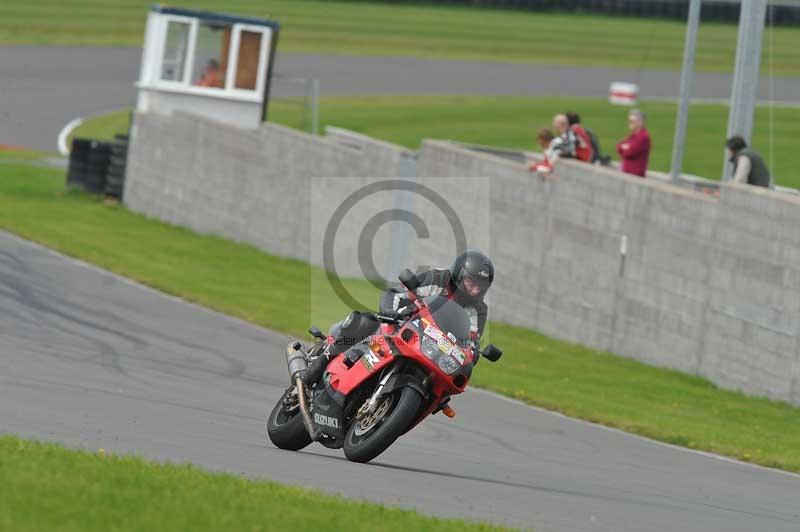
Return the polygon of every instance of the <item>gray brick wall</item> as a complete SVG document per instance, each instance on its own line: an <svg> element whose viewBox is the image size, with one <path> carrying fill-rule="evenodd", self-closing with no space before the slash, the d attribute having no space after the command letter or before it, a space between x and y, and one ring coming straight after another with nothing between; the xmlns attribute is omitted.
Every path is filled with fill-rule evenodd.
<svg viewBox="0 0 800 532"><path fill-rule="evenodd" d="M358 145L345 145L334 138L316 137L288 128L269 123L254 131L243 130L186 114L163 115L151 114L136 114L125 186L125 202L131 209L166 222L187 226L198 232L214 234L252 244L270 253L300 259L322 266L322 257L310 242L322 242L315 220L331 216L324 210L340 203L346 192L337 186L337 178L360 179L364 185L372 181L371 176L395 176L399 174L400 160L409 151L381 142L370 142L365 136ZM355 251L344 238L337 245L337 257L351 258L350 262L336 262L341 275L354 276L360 274ZM361 217L347 220L355 228L377 210L390 207L391 197L385 197L383 202L373 202L371 210L360 211ZM376 250L386 256L389 244L385 242L386 250Z"/></svg>
<svg viewBox="0 0 800 532"><path fill-rule="evenodd" d="M721 386L800 404L800 215L800 198L745 186L724 185L719 199L654 181L625 176L616 171L564 160L553 179L544 181L531 175L523 165L439 141L425 141L416 160L416 181L435 187L459 213L474 246L490 249L499 273L489 298L490 318L540 330L546 334L657 365L704 376ZM353 187L373 183L376 177L407 177L412 154L396 146L335 129L319 138L269 123L256 131L245 131L186 115L136 115L124 199L130 208L155 218L256 245L267 252L322 264L323 224ZM396 257L397 265L447 266L453 257L452 234L435 226L429 239L412 239L400 246L378 238L374 257ZM360 275L355 236L374 213L397 206L396 198L387 193L376 196L340 229L335 246L336 269L342 275ZM477 198L463 180L442 178L489 178L484 198ZM436 207L417 201L412 209L427 219ZM624 267L620 251L622 237L628 239ZM488 234L480 237L486 218L488 214Z"/></svg>
<svg viewBox="0 0 800 532"><path fill-rule="evenodd" d="M492 318L540 330L547 334L657 365L704 376L721 386L800 405L800 234L800 202L797 197L740 185L724 185L719 199L650 180L629 177L611 170L564 160L552 180L544 181L532 176L525 167L444 142L425 141L417 168L421 175L492 175L491 209L494 220L491 249L499 272L492 295ZM621 271L620 240L627 236L627 254Z"/></svg>

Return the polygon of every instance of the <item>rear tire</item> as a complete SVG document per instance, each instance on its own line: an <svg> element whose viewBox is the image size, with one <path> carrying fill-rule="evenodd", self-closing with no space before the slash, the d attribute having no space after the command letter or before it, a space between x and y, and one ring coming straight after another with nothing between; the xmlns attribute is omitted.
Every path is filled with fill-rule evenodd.
<svg viewBox="0 0 800 532"><path fill-rule="evenodd" d="M344 454L350 461L363 463L372 460L386 450L400 436L404 433L416 417L423 399L415 389L404 387L384 397L378 401L391 402L387 408L384 403L379 403L376 407L376 413L383 407L388 409L382 416L367 428L357 419L353 422L348 431L344 443Z"/></svg>
<svg viewBox="0 0 800 532"><path fill-rule="evenodd" d="M295 451L302 449L310 444L312 440L305 427L301 411L298 405L292 412L286 412L284 402L286 396L293 388L288 389L290 390L285 391L273 409L267 421L267 431L269 438L275 446L281 449Z"/></svg>

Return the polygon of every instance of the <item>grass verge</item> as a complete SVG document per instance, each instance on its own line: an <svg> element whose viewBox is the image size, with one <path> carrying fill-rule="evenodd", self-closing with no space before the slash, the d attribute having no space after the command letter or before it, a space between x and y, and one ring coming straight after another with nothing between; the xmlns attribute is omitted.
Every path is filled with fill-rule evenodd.
<svg viewBox="0 0 800 532"><path fill-rule="evenodd" d="M309 286L325 286L323 272L302 262L271 256L248 246L149 220L120 207L82 194L63 193L64 172L22 165L0 165L0 227L132 278L156 288L265 326L303 337L311 314L310 299L297 294L309 294ZM703 379L638 363L624 358L547 338L533 331L492 322L490 339L506 351L500 364L481 364L472 383L543 407L668 442L722 454L773 467L800 472L800 408L720 389ZM363 281L350 281L347 286L359 299L377 301L375 289ZM339 320L346 309L331 302L330 307L314 310L316 319Z"/></svg>
<svg viewBox="0 0 800 532"><path fill-rule="evenodd" d="M57 445L28 441L11 436L0 436L0 474L7 489L0 490L0 529L20 531L50 530L119 531L186 530L196 531L241 530L255 531L346 530L401 532L408 530L444 531L498 531L507 529L488 525L425 517L413 511L394 509L265 481L253 481L229 474L205 472L190 465L161 464L151 463L136 457L68 450Z"/></svg>
<svg viewBox="0 0 800 532"><path fill-rule="evenodd" d="M280 49L286 51L404 56L456 59L548 63L561 65L604 66L680 70L684 44L685 23L681 21L626 18L581 14L559 14L449 6L393 5L386 3L280 0L193 0L176 6L271 18L281 22ZM0 44L38 44L142 46L146 14L152 0L41 0L34 2L7 0L0 4ZM737 28L734 24L703 23L699 31L696 66L699 71L733 71ZM796 76L800 70L800 30L782 27L766 30L762 64L765 70L771 65L776 76Z"/></svg>
<svg viewBox="0 0 800 532"><path fill-rule="evenodd" d="M20 148L11 148L11 149L0 146L0 163L16 162L33 161L37 161L45 157L58 155L57 153L45 152Z"/></svg>
<svg viewBox="0 0 800 532"><path fill-rule="evenodd" d="M536 130L550 125L554 113L571 109L580 113L585 124L598 134L604 151L613 155L616 142L627 135L626 109L611 105L604 100L583 98L500 97L487 96L360 96L356 97L327 97L320 100L320 124L343 127L415 149L423 138L448 139L481 144L540 150L534 146ZM771 168L776 184L800 189L800 174L795 163L794 131L800 120L800 108L777 108L771 125L769 108L757 108L753 144ZM696 104L691 106L683 171L716 180L721 175L728 114L728 106L709 104ZM643 102L641 107L648 115L647 123L653 142L650 169L668 172L671 162L676 104L663 102ZM89 120L76 131L76 135L111 139L114 133L127 131L128 112L121 111ZM276 100L270 104L270 119L296 128L299 123L297 104Z"/></svg>
<svg viewBox="0 0 800 532"><path fill-rule="evenodd" d="M132 109L122 109L86 118L84 122L72 131L68 137L67 142L68 147L72 145L72 139L77 138L86 138L106 140L112 140L116 134L128 134L132 113Z"/></svg>

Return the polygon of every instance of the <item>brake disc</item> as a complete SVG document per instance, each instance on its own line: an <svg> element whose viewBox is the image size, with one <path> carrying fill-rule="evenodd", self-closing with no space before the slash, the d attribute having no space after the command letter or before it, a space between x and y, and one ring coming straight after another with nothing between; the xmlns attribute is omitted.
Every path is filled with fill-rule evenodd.
<svg viewBox="0 0 800 532"><path fill-rule="evenodd" d="M390 394L383 397L372 413L368 415L359 414L356 419L356 425L354 429L355 436L362 436L374 428L381 419L388 413L393 401L393 395Z"/></svg>

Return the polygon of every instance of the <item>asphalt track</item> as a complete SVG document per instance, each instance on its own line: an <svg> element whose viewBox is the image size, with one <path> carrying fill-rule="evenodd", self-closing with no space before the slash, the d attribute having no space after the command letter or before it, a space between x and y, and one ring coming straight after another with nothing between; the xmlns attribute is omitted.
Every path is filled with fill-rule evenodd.
<svg viewBox="0 0 800 532"><path fill-rule="evenodd" d="M479 519L548 531L654 532L659 531L800 531L800 477L687 451L535 409L476 390L454 400L458 415L453 421L436 415L403 438L370 465L347 463L340 451L330 451L316 444L299 453L278 450L265 440L264 417L287 383L283 353L288 337L179 301L93 267L87 266L0 231L0 431L117 453L134 452L155 460L190 461L206 468L268 478L439 515Z"/></svg>
<svg viewBox="0 0 800 532"><path fill-rule="evenodd" d="M289 79L312 77L320 79L322 95L401 94L460 94L541 95L606 97L611 81L638 81L643 98L674 98L678 95L679 77L678 72L613 68L581 68L531 64L434 60L413 58L307 54L279 52L277 56L275 91L276 96L302 93L303 87ZM134 81L138 78L141 54L140 49L36 46L0 46L0 144L15 144L42 150L55 150L57 136L61 128L74 119L135 105ZM695 78L694 98L718 100L728 98L731 83L729 74L698 73ZM800 78L774 78L773 100L794 104L800 103ZM770 98L770 84L763 78L759 97Z"/></svg>

